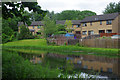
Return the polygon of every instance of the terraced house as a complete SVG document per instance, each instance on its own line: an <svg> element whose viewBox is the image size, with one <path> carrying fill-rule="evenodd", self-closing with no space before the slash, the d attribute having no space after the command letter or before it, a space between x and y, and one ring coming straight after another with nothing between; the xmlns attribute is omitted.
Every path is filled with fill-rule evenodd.
<svg viewBox="0 0 120 80"><path fill-rule="evenodd" d="M74 32L75 29L80 27L80 21L82 20L71 20L72 24L71 29L72 31L70 32L75 34L75 30ZM65 25L66 20L60 20L56 21L56 24L60 24Z"/></svg>
<svg viewBox="0 0 120 80"><path fill-rule="evenodd" d="M103 33L120 33L120 28L119 30L120 26L120 13L111 13L113 14L109 14L99 15L91 16L87 17L82 20L81 20L80 24L81 22L81 26L79 28L75 29L75 33L77 33L81 34L82 38L87 36L90 35L98 34Z"/></svg>
<svg viewBox="0 0 120 80"><path fill-rule="evenodd" d="M26 25L29 29L31 33L32 31L33 36L35 34L41 34L41 32L40 32L42 25L43 27L42 21L33 21L29 27L26 23ZM23 25L23 22L19 22L18 25L19 26ZM20 30L20 26L18 30L19 32Z"/></svg>
<svg viewBox="0 0 120 80"><path fill-rule="evenodd" d="M26 23L26 25L33 34L42 34L38 31L41 30L42 25L43 27L42 21L33 21L29 27ZM71 20L72 24L71 29L73 30L70 32L74 33L74 30L79 27L80 27L80 20ZM60 24L65 25L65 21L67 20L60 20L55 22L57 23L55 24ZM23 25L23 24L24 23L20 22L19 21L18 26ZM19 29L19 31L20 31L20 30Z"/></svg>
<svg viewBox="0 0 120 80"><path fill-rule="evenodd" d="M120 33L120 13L112 13L110 14L99 15L91 16L87 17L82 20L71 20L72 24L71 29L72 29L71 33L75 34L81 37L81 38L85 37L89 35L93 35L103 33ZM27 26L32 33L35 34L41 34L39 31L43 25L42 22L43 21L33 21L31 25L29 26ZM60 20L56 21L56 24L60 24L65 25L66 20ZM19 26L24 23L20 22L19 22L18 26Z"/></svg>

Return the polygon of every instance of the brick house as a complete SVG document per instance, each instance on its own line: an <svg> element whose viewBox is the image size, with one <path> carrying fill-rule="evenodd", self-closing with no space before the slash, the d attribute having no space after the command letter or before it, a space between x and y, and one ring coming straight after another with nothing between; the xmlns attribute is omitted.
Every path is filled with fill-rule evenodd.
<svg viewBox="0 0 120 80"><path fill-rule="evenodd" d="M31 33L32 31L33 36L35 34L42 34L38 31L40 31L42 26L43 26L42 21L33 21L29 27L26 23L26 25L29 29ZM23 25L23 22L19 22L18 25L19 26ZM18 31L20 31L20 27L18 27Z"/></svg>
<svg viewBox="0 0 120 80"><path fill-rule="evenodd" d="M120 26L120 13L112 13L110 14L99 15L91 16L87 17L82 20L81 20L80 24L81 22L81 26L79 28L75 29L75 33L78 33L79 30L80 35L81 33L82 38L87 36L90 35L104 33L120 33L120 28L119 30Z"/></svg>

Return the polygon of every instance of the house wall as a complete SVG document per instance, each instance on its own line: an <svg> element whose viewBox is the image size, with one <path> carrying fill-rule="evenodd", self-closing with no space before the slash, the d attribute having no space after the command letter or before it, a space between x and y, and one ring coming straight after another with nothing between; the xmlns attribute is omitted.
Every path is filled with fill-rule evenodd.
<svg viewBox="0 0 120 80"><path fill-rule="evenodd" d="M74 33L75 35L75 29L77 29L76 25L77 27L77 24L73 24L71 27L73 35Z"/></svg>
<svg viewBox="0 0 120 80"><path fill-rule="evenodd" d="M119 13L118 24L118 33L120 33L120 15Z"/></svg>
<svg viewBox="0 0 120 80"><path fill-rule="evenodd" d="M92 25L90 25L90 22L87 22L87 26L83 26L83 23L81 23L81 28L82 26L81 31L82 37L84 37L88 36L88 31L89 31L93 30L94 32L94 34L99 34L99 30L105 30L105 34L106 32L106 30L112 30L112 25L106 25L106 21L102 21L102 25L100 25L100 21L96 21L98 22L92 22ZM87 34L85 35L82 34L83 31L87 31Z"/></svg>
<svg viewBox="0 0 120 80"><path fill-rule="evenodd" d="M115 18L112 23L113 27L112 26L113 33L118 33L118 29L119 31L118 26L120 22L118 20L120 16L119 16Z"/></svg>
<svg viewBox="0 0 120 80"><path fill-rule="evenodd" d="M30 29L34 29L35 30L35 32L34 31L33 35L37 33L36 32L38 32L41 28L42 27L38 28L38 26L34 26L35 27L33 28L33 26L29 26L27 27Z"/></svg>

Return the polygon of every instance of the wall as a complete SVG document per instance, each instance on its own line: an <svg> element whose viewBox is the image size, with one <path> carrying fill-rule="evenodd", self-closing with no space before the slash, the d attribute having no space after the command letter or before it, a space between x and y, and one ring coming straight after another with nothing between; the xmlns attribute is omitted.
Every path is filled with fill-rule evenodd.
<svg viewBox="0 0 120 80"><path fill-rule="evenodd" d="M81 25L82 29L81 27L82 30L80 31L87 31L87 35L82 35L83 38L84 37L88 36L88 31L89 31L93 30L94 32L94 34L99 34L99 30L105 30L106 33L106 30L112 30L112 25L106 25L106 21L102 21L102 25L100 25L100 21L96 22L92 22L92 25L90 25L90 22L87 22L87 26L83 27L83 22ZM80 33L82 34L82 32Z"/></svg>
<svg viewBox="0 0 120 80"><path fill-rule="evenodd" d="M39 29L38 26L34 26L34 29L33 27L33 26L28 26L29 29L33 29L36 31L33 33L37 34L35 33L37 32L41 29L42 25Z"/></svg>
<svg viewBox="0 0 120 80"><path fill-rule="evenodd" d="M118 26L119 23L118 22L119 16L115 18L115 21L114 19L112 23L113 27L112 26L113 33L118 33L118 29L119 31Z"/></svg>

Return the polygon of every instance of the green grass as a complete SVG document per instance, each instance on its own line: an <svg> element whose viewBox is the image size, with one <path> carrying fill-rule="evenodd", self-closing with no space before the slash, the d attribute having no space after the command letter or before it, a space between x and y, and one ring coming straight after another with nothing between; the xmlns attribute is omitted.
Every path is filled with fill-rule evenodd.
<svg viewBox="0 0 120 80"><path fill-rule="evenodd" d="M3 45L7 46L36 46L47 45L46 42L46 40L44 39L29 39L25 40L21 40L12 42L9 42Z"/></svg>
<svg viewBox="0 0 120 80"><path fill-rule="evenodd" d="M42 52L40 51L55 52L61 54L68 54L66 55L71 54L77 55L82 54L95 53L92 55L100 55L105 56L103 55L108 56L106 55L111 56L118 56L119 49L115 49L103 48L97 48L85 47L81 47L73 45L65 46L56 46L48 45L46 44L46 40L44 39L31 39L27 40L21 40L13 42L9 42L5 44L3 44L3 49L7 49L21 52L32 53L40 54ZM79 52L80 51L82 52Z"/></svg>

